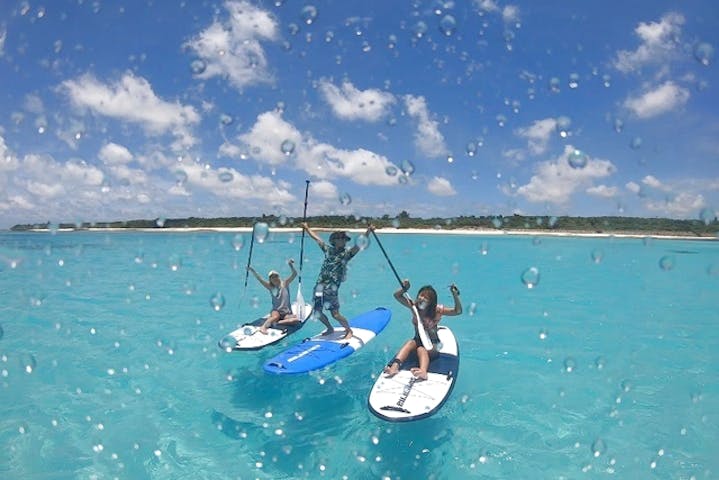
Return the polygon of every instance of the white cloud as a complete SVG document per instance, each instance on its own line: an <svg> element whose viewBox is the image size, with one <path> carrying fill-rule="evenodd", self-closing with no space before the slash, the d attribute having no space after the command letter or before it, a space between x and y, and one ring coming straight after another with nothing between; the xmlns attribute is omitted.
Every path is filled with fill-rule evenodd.
<svg viewBox="0 0 719 480"><path fill-rule="evenodd" d="M456 190L452 186L450 182L445 178L435 176L428 182L427 186L427 190L431 193L437 196L452 196L457 194Z"/></svg>
<svg viewBox="0 0 719 480"><path fill-rule="evenodd" d="M681 28L685 21L684 17L680 13L670 12L663 16L659 22L646 23L642 22L635 29L635 33L639 38L641 42L640 46L634 51L623 50L618 53L613 65L620 71L626 73L641 69L644 65L659 65L674 57L677 53L677 39L681 33Z"/></svg>
<svg viewBox="0 0 719 480"><path fill-rule="evenodd" d="M255 123L247 133L240 135L239 139L248 147L249 155L257 161L271 165L280 165L286 163L292 156L297 154L298 147L302 142L302 134L292 125L283 119L281 113L274 111L269 111L259 115ZM225 153L229 153L230 149L224 148Z"/></svg>
<svg viewBox="0 0 719 480"><path fill-rule="evenodd" d="M339 195L337 187L332 183L328 181L324 180L319 180L311 183L310 186L310 191L313 197L318 197L322 199L327 199L336 200Z"/></svg>
<svg viewBox="0 0 719 480"><path fill-rule="evenodd" d="M515 22L519 20L520 12L519 6L511 5L506 5L502 10L502 16L503 20L507 23Z"/></svg>
<svg viewBox="0 0 719 480"><path fill-rule="evenodd" d="M226 1L224 6L230 17L224 21L215 20L211 25L187 42L186 46L192 49L204 63L203 68L197 70L196 77L206 79L216 76L225 77L239 90L249 85L272 82L273 78L268 69L268 62L261 41L274 41L278 36L278 24L270 12L257 7L246 1Z"/></svg>
<svg viewBox="0 0 719 480"><path fill-rule="evenodd" d="M668 81L652 90L648 91L637 97L633 97L627 98L624 102L624 106L639 118L645 119L653 117L675 109L684 106L687 102L690 96L689 90L677 85L673 81Z"/></svg>
<svg viewBox="0 0 719 480"><path fill-rule="evenodd" d="M414 138L416 148L428 157L439 157L447 154L448 150L443 136L439 130L438 123L430 118L430 116L425 98L421 96L406 95L404 99L408 114L418 122L417 129Z"/></svg>
<svg viewBox="0 0 719 480"><path fill-rule="evenodd" d="M7 31L5 27L4 26L0 26L0 57L4 56L4 48L7 35Z"/></svg>
<svg viewBox="0 0 719 480"><path fill-rule="evenodd" d="M114 84L104 84L88 73L75 80L67 80L61 84L61 90L66 93L73 105L80 110L86 110L115 119L140 125L148 135L157 135L171 132L177 139L172 148L181 149L193 146L196 142L189 129L201 119L193 107L182 105L178 102L167 102L157 97L148 81L141 77L135 77L133 73L127 72Z"/></svg>
<svg viewBox="0 0 719 480"><path fill-rule="evenodd" d="M646 207L651 211L667 213L673 216L678 216L688 218L696 218L698 213L706 204L704 197L700 194L685 192L681 192L668 198L664 202L656 201L650 201L646 202Z"/></svg>
<svg viewBox="0 0 719 480"><path fill-rule="evenodd" d="M570 155L575 151L575 147L567 145L563 154L558 158L554 160L538 163L536 167L536 172L527 184L519 187L517 193L532 202L546 202L558 205L568 205L574 192L583 187L590 188L592 182L596 179L608 177L615 172L615 168L611 161L589 158L584 168L572 168L569 163Z"/></svg>
<svg viewBox="0 0 719 480"><path fill-rule="evenodd" d="M631 181L625 184L625 188L630 192L634 194L638 194L641 190L641 186L635 182Z"/></svg>
<svg viewBox="0 0 719 480"><path fill-rule="evenodd" d="M642 183L652 188L664 191L670 191L672 188L665 185L658 179L652 175L647 175L642 179Z"/></svg>
<svg viewBox="0 0 719 480"><path fill-rule="evenodd" d="M557 126L557 120L553 118L547 118L534 121L531 126L522 128L515 129L515 134L528 140L528 149L532 154L537 155L544 153L546 151L548 143Z"/></svg>
<svg viewBox="0 0 719 480"><path fill-rule="evenodd" d="M337 117L347 120L364 120L370 122L375 122L385 116L390 106L397 102L393 94L377 89L358 90L351 82L344 81L339 88L327 80L322 79L319 84L319 90Z"/></svg>
<svg viewBox="0 0 719 480"><path fill-rule="evenodd" d="M586 189L586 193L590 195L599 197L604 198L611 198L616 196L618 192L618 187L611 187L604 185L596 185L598 186L593 186Z"/></svg>
<svg viewBox="0 0 719 480"><path fill-rule="evenodd" d="M104 145L100 150L97 157L107 165L118 165L130 163L133 159L132 153L125 147L115 143L111 142Z"/></svg>
<svg viewBox="0 0 719 480"><path fill-rule="evenodd" d="M341 177L347 178L358 184L365 185L396 185L398 179L387 174L388 167L396 166L383 156L361 148L354 150L340 149L328 144L319 142L309 135L304 136L292 125L284 120L278 111L269 111L259 115L256 122L248 132L238 136L247 149L232 149L224 147L223 152L240 151L256 161L266 163L274 166L285 165L303 170L308 174L321 179L329 179ZM283 153L282 142L291 142L293 149L290 154Z"/></svg>

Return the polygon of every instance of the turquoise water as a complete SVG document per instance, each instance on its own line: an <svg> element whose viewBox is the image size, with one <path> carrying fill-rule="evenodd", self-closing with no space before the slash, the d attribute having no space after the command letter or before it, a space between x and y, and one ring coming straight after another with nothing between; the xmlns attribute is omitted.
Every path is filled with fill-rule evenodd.
<svg viewBox="0 0 719 480"><path fill-rule="evenodd" d="M460 287L465 314L445 320L460 340L460 373L452 397L434 417L410 424L388 424L368 413L365 400L377 373L411 332L409 317L391 298L397 282L378 246L373 243L353 260L341 294L343 312L349 316L381 305L396 313L386 330L359 352L320 372L287 378L263 374L261 364L284 347L323 329L315 320L282 343L257 352L224 353L216 344L229 330L264 313L269 299L253 278L243 287L250 237L227 233L0 233L0 479L61 479L374 478L501 479L642 478L701 479L719 476L719 327L719 242L712 241L457 235L379 235L399 274L413 279L413 291L426 282L437 286L441 301L451 301L447 286L453 281ZM264 244L254 243L253 264L260 272L274 268L287 273L286 258L300 256L296 234L275 232ZM306 242L302 289L308 298L322 258L312 240Z"/></svg>

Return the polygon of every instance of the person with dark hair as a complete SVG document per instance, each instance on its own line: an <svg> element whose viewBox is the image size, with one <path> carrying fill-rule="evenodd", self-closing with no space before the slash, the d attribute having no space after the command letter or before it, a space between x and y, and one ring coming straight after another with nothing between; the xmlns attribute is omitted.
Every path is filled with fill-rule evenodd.
<svg viewBox="0 0 719 480"><path fill-rule="evenodd" d="M345 248L350 238L345 231L334 231L329 238L329 246L325 243L319 235L311 229L306 222L301 225L317 243L325 255L314 290L314 302L313 311L326 327L324 335L329 335L335 331L327 317L323 312L323 308L330 311L332 317L340 323L345 329L344 340L352 337L353 333L346 318L341 313L338 293L340 285L346 280L347 264L361 249L357 244L350 248ZM375 229L373 225L369 225L365 233L365 237Z"/></svg>
<svg viewBox="0 0 719 480"><path fill-rule="evenodd" d="M443 316L456 316L462 314L462 308L459 289L453 283L450 287L450 291L453 297L454 304L452 308L439 304L436 290L430 285L426 285L420 288L414 301L405 294L410 288L410 281L406 279L402 282L402 287L394 292L394 297L399 303L413 311L413 323L415 327L415 336L404 344L393 359L388 364L383 370L387 377L392 377L398 373L402 364L412 352L416 352L419 366L411 369L412 374L419 380L426 380L430 361L438 355L438 346L439 340L437 332L437 327ZM417 321L421 321L433 346L432 350L427 350L422 344L420 339L417 325ZM416 307L416 311L419 315L419 319L415 316L413 307Z"/></svg>

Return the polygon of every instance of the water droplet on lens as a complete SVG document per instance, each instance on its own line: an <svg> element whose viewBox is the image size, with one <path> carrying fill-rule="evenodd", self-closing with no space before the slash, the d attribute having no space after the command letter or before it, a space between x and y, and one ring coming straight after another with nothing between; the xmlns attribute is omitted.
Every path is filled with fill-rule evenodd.
<svg viewBox="0 0 719 480"><path fill-rule="evenodd" d="M199 75L205 72L207 65L205 61L201 59L194 59L190 64L190 69L193 75Z"/></svg>
<svg viewBox="0 0 719 480"><path fill-rule="evenodd" d="M591 253L591 257L593 262L598 264L602 261L604 254L602 250L600 249L594 249Z"/></svg>
<svg viewBox="0 0 719 480"><path fill-rule="evenodd" d="M220 123L225 126L228 126L233 123L234 120L233 117L227 114L221 114L220 117Z"/></svg>
<svg viewBox="0 0 719 480"><path fill-rule="evenodd" d="M219 292L214 294L210 297L210 304L214 311L220 311L225 305L225 299L223 295Z"/></svg>
<svg viewBox="0 0 719 480"><path fill-rule="evenodd" d="M468 156L473 156L476 154L477 150L477 146L475 142L468 142L466 146L466 152Z"/></svg>
<svg viewBox="0 0 719 480"><path fill-rule="evenodd" d="M188 177L185 171L183 170L177 170L176 169L175 174L176 185L180 187L184 185L187 181Z"/></svg>
<svg viewBox="0 0 719 480"><path fill-rule="evenodd" d="M346 206L350 205L352 201L351 196L347 193L342 193L339 197L339 201L341 205Z"/></svg>
<svg viewBox="0 0 719 480"><path fill-rule="evenodd" d="M718 217L712 208L704 208L700 211L699 218L705 225L709 225L710 224Z"/></svg>
<svg viewBox="0 0 719 480"><path fill-rule="evenodd" d="M413 30L414 37L418 39L422 38L426 33L428 28L425 22L421 21L418 21L414 26L412 30Z"/></svg>
<svg viewBox="0 0 719 480"><path fill-rule="evenodd" d="M318 15L318 9L312 5L307 5L302 9L301 14L302 19L305 24L310 25L315 21Z"/></svg>
<svg viewBox="0 0 719 480"><path fill-rule="evenodd" d="M364 234L361 234L356 237L355 242L356 245L361 251L366 249L369 245L370 241L368 237Z"/></svg>
<svg viewBox="0 0 719 480"><path fill-rule="evenodd" d="M293 141L289 140L284 140L281 145L281 150L284 154L289 156L290 155L294 152L295 148L295 144Z"/></svg>
<svg viewBox="0 0 719 480"><path fill-rule="evenodd" d="M603 440L599 438L597 438L592 444L591 448L593 456L596 458L602 455L606 452L606 446Z"/></svg>
<svg viewBox="0 0 719 480"><path fill-rule="evenodd" d="M694 51L694 56L701 64L705 66L709 66L713 59L714 53L714 49L712 45L705 42L701 42L695 46Z"/></svg>
<svg viewBox="0 0 719 480"><path fill-rule="evenodd" d="M539 336L538 334L540 340L546 340L548 336L548 332L546 329L542 328L539 332Z"/></svg>
<svg viewBox="0 0 719 480"><path fill-rule="evenodd" d="M439 27L441 32L446 36L451 36L455 33L456 29L456 22L455 18L451 15L446 15L441 19Z"/></svg>
<svg viewBox="0 0 719 480"><path fill-rule="evenodd" d="M244 239L243 235L239 234L235 234L233 238L231 243L236 252L237 251L241 250L244 244Z"/></svg>
<svg viewBox="0 0 719 480"><path fill-rule="evenodd" d="M571 73L569 77L569 84L568 84L571 89L575 89L578 88L579 84L579 75L576 73Z"/></svg>
<svg viewBox="0 0 719 480"><path fill-rule="evenodd" d="M231 172L227 171L223 171L218 174L218 178L221 182L226 183L227 183L231 182L234 178L233 174Z"/></svg>
<svg viewBox="0 0 719 480"><path fill-rule="evenodd" d="M564 361L564 368L565 372L570 373L574 372L576 369L576 361L571 357L567 357Z"/></svg>
<svg viewBox="0 0 719 480"><path fill-rule="evenodd" d="M228 353L232 352L234 348L237 343L237 341L233 336L229 335L228 335L224 337L223 337L219 343L219 344L222 349L223 350Z"/></svg>
<svg viewBox="0 0 719 480"><path fill-rule="evenodd" d="M588 156L583 152L577 149L575 149L569 156L568 161L571 168L578 169L582 169L587 165L588 161Z"/></svg>
<svg viewBox="0 0 719 480"><path fill-rule="evenodd" d="M35 370L37 366L37 362L33 354L22 354L20 357L20 363L22 368L24 372L28 374L32 374Z"/></svg>
<svg viewBox="0 0 719 480"><path fill-rule="evenodd" d="M388 166L385 170L386 174L390 176L396 176L398 172L398 169L394 166Z"/></svg>
<svg viewBox="0 0 719 480"><path fill-rule="evenodd" d="M402 172L406 175L410 175L414 173L415 169L415 168L412 162L408 160L403 160L401 166Z"/></svg>
<svg viewBox="0 0 719 480"><path fill-rule="evenodd" d="M258 222L260 223L256 223L253 229L254 240L261 244L265 242L269 234L269 224L262 222Z"/></svg>
<svg viewBox="0 0 719 480"><path fill-rule="evenodd" d="M566 116L561 116L556 119L555 129L559 135L563 138L567 138L571 133L571 128L572 122L570 118Z"/></svg>
<svg viewBox="0 0 719 480"><path fill-rule="evenodd" d="M526 285L528 289L532 289L538 284L540 275L539 270L535 267L530 267L523 272L521 276L522 282Z"/></svg>
<svg viewBox="0 0 719 480"><path fill-rule="evenodd" d="M636 150L642 147L642 138L640 137L634 137L630 142L630 148Z"/></svg>
<svg viewBox="0 0 719 480"><path fill-rule="evenodd" d="M673 269L675 265L675 260L673 256L671 255L668 255L664 256L660 259L659 264L660 268L665 271L668 271Z"/></svg>

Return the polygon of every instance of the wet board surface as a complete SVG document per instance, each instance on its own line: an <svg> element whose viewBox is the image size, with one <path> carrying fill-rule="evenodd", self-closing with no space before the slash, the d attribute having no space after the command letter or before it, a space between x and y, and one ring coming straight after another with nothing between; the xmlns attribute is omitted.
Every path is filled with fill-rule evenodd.
<svg viewBox="0 0 719 480"><path fill-rule="evenodd" d="M349 339L343 339L345 332L342 327L335 327L333 333L325 336L319 334L306 339L282 352L264 363L263 367L266 372L277 374L295 374L308 372L322 368L350 355L360 349L369 342L386 327L391 317L391 311L385 308L380 307L348 320L354 336Z"/></svg>
<svg viewBox="0 0 719 480"><path fill-rule="evenodd" d="M384 372L380 372L368 396L368 407L373 414L387 421L398 422L414 421L429 417L438 411L449 397L456 381L459 365L459 353L457 341L451 330L443 325L437 329L440 341L439 356L430 362L427 380L419 380L411 373L410 369L417 366L416 354L404 362L399 372L392 377L388 377Z"/></svg>
<svg viewBox="0 0 719 480"><path fill-rule="evenodd" d="M298 313L302 313L304 318L299 323L284 325L276 325L268 329L267 334L263 334L258 330L268 317L266 316L259 318L252 322L243 325L237 329L231 332L219 342L220 348L232 350L257 350L267 346L278 342L303 327L312 312L312 308L309 304L305 304L301 312L298 304L293 302L292 307L293 314L299 317ZM234 338L234 345L231 344Z"/></svg>

